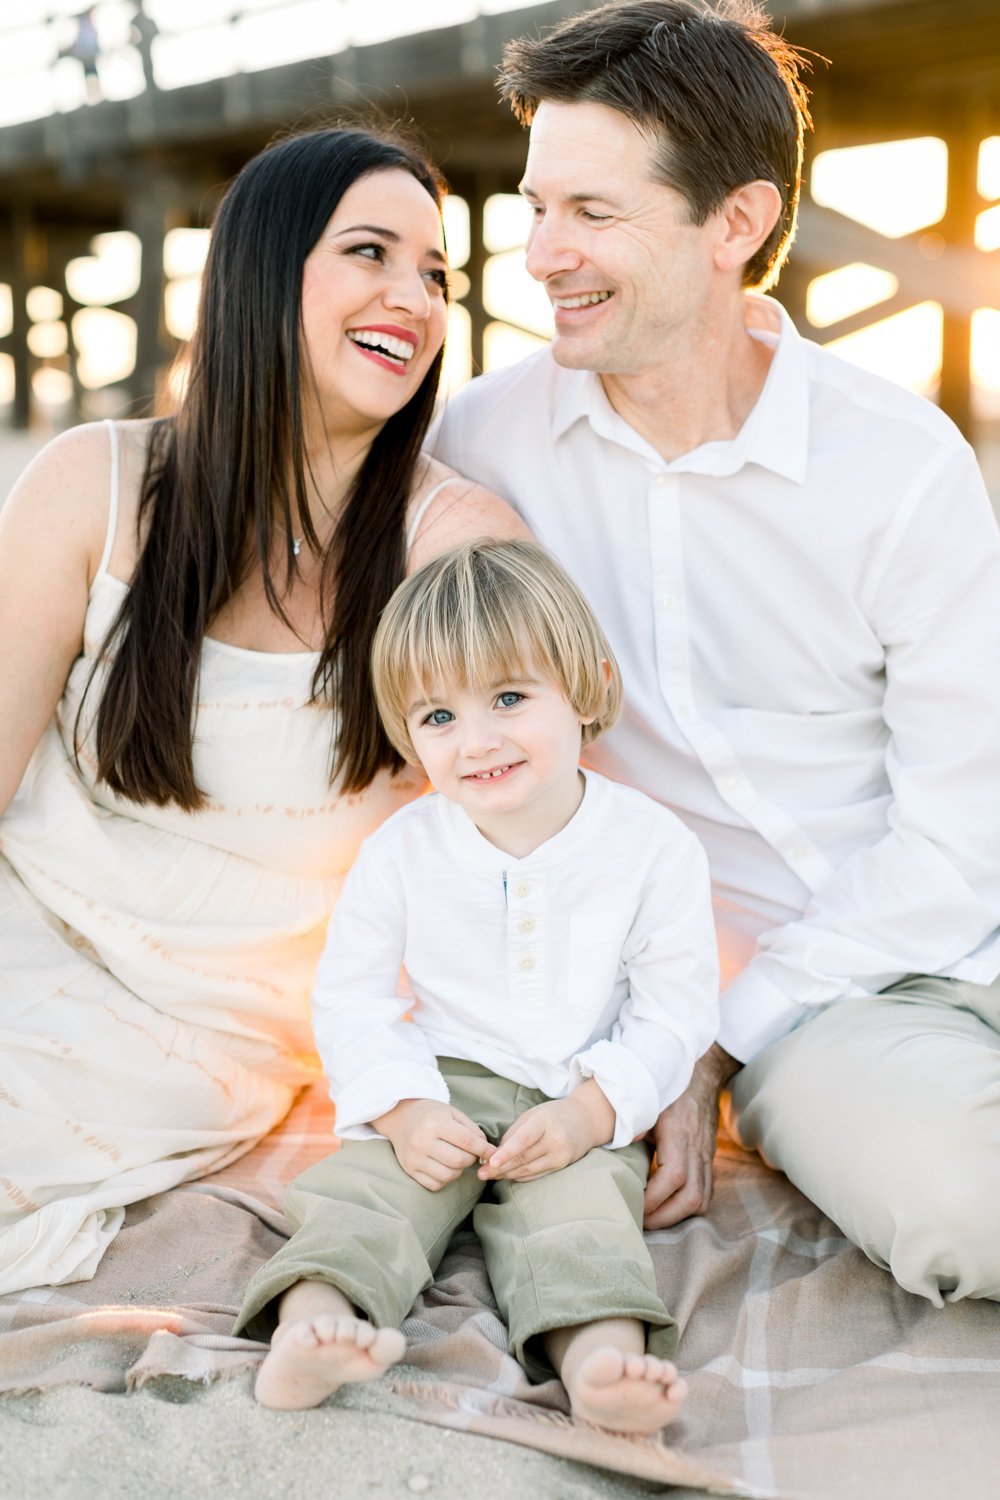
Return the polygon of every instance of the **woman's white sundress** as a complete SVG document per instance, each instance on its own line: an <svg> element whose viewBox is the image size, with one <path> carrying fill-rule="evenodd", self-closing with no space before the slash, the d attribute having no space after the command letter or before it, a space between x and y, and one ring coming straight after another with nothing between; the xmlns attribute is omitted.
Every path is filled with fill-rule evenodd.
<svg viewBox="0 0 1000 1500"><path fill-rule="evenodd" d="M340 795L329 783L331 713L308 702L317 655L257 653L206 638L201 664L194 750L195 773L209 806L198 814L126 803L95 782L89 736L85 736L78 771L71 750L74 721L96 656L128 587L106 571L117 519L118 434L111 423L112 487L107 542L87 607L84 650L70 672L64 695L0 827L0 1293L88 1279L123 1221L125 1205L219 1168L241 1154L285 1116L297 1088L316 1075L309 1021L309 992L330 911L362 839L423 787L416 772L380 776L362 795ZM87 701L88 723L102 684L100 669ZM413 537L434 490L410 522Z"/></svg>

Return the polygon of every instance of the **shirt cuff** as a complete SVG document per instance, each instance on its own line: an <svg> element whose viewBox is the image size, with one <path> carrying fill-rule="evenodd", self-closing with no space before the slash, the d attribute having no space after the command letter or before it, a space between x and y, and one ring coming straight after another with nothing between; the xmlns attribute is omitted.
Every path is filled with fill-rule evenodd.
<svg viewBox="0 0 1000 1500"><path fill-rule="evenodd" d="M391 1109L403 1099L414 1098L435 1100L446 1103L450 1098L448 1087L440 1071L432 1067L402 1063L388 1063L371 1069L354 1079L333 1096L336 1111L335 1132L341 1140L361 1140L379 1137L380 1133L369 1123Z"/></svg>
<svg viewBox="0 0 1000 1500"><path fill-rule="evenodd" d="M752 962L724 991L721 998L721 1017L718 1044L741 1063L747 1063L758 1053L790 1032L815 1009L798 1004L753 967Z"/></svg>
<svg viewBox="0 0 1000 1500"><path fill-rule="evenodd" d="M592 1077L602 1090L615 1111L615 1130L612 1139L606 1144L614 1150L628 1145L652 1126L660 1112L659 1095L655 1081L643 1063L625 1046L604 1040L596 1043L573 1059L571 1066L570 1089L574 1088L587 1079Z"/></svg>

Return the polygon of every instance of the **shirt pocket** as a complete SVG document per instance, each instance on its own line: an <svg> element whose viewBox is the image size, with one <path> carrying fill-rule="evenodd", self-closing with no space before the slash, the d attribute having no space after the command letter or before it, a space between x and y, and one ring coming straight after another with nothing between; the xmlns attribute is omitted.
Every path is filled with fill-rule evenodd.
<svg viewBox="0 0 1000 1500"><path fill-rule="evenodd" d="M635 912L625 911L586 912L571 916L569 921L567 975L567 1005L569 1009L597 1014L609 1007L615 999L617 985L626 977L622 953Z"/></svg>

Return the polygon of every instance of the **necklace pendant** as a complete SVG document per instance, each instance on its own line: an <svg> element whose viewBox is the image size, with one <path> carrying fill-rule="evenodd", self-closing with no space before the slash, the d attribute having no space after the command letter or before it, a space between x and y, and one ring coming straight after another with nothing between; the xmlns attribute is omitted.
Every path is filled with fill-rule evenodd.
<svg viewBox="0 0 1000 1500"><path fill-rule="evenodd" d="M302 543L305 538L294 538L292 542L292 548L293 556L297 557L300 555Z"/></svg>

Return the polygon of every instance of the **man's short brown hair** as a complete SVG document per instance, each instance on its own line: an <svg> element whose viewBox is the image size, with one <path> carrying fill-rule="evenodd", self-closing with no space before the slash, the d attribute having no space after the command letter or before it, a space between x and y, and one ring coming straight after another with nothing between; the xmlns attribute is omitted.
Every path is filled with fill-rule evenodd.
<svg viewBox="0 0 1000 1500"><path fill-rule="evenodd" d="M715 8L695 0L621 0L569 19L541 39L521 38L506 46L499 88L522 124L529 125L541 101L598 103L617 110L655 139L654 155L659 180L683 194L696 224L704 223L732 192L757 179L773 182L781 195L782 210L773 230L743 270L745 286L765 286L775 279L793 234L801 174L804 131L809 126L808 93L801 77L806 59L772 30L769 20L754 0L721 0Z"/></svg>

